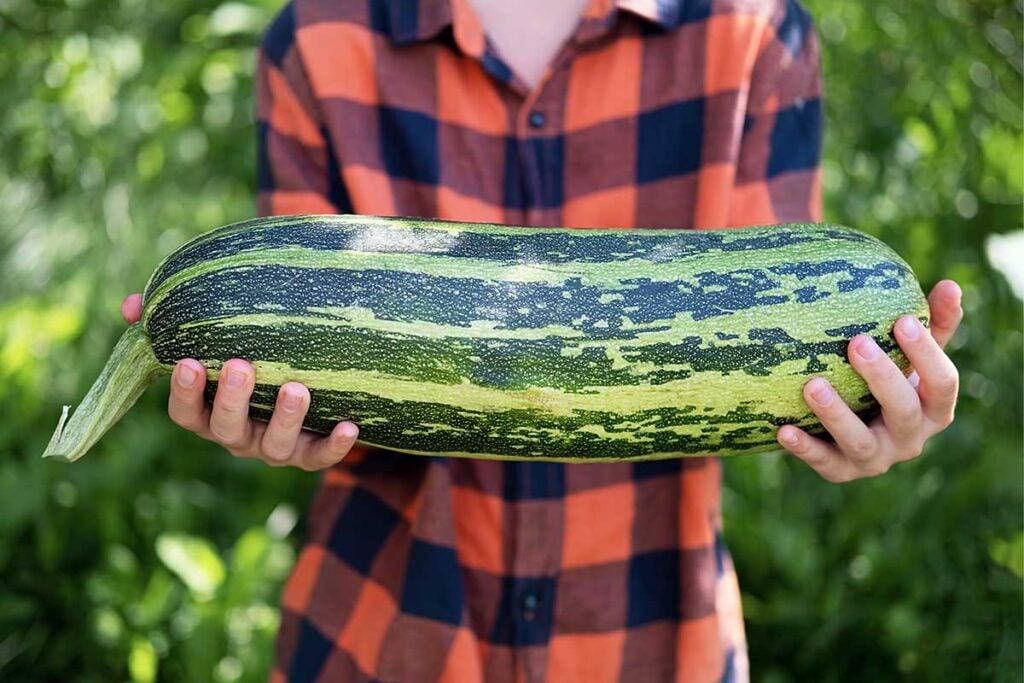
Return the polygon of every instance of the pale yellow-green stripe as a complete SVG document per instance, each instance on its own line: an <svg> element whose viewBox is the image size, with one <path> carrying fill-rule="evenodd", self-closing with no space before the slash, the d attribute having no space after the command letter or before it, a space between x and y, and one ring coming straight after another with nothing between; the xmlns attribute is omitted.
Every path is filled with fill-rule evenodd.
<svg viewBox="0 0 1024 683"><path fill-rule="evenodd" d="M482 386L470 383L442 384L400 378L373 371L353 370L316 370L296 369L282 363L259 361L253 362L258 383L276 385L295 380L312 389L363 393L394 401L409 401L443 405L468 411L538 410L553 416L570 416L582 410L626 415L648 410L697 406L713 415L721 415L741 405L754 413L764 412L779 415L799 415L807 410L802 398L802 388L809 378L805 375L806 358L780 363L769 376L752 376L737 372L725 377L720 372L699 372L686 379L655 385L632 385L605 387L586 387L577 393L546 387L533 387L523 390L508 390ZM826 363L834 385L844 400L853 403L867 391L866 384L847 364L830 357ZM221 360L201 360L208 367L210 376L216 379Z"/></svg>

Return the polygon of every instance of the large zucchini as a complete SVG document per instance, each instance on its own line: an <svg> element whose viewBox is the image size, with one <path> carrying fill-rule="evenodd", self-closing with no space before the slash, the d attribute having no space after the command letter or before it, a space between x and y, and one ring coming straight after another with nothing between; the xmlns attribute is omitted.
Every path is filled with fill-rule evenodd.
<svg viewBox="0 0 1024 683"><path fill-rule="evenodd" d="M305 427L324 432L343 419L358 423L363 442L412 453L493 458L535 458L579 462L743 453L775 448L775 429L788 422L820 431L820 425L803 401L801 387L813 376L826 376L854 409L865 415L878 406L846 359L846 345L855 334L868 333L905 369L906 363L890 332L898 316L912 313L927 323L927 303L910 268L883 242L847 228L827 225L791 225L718 231L549 229L359 216L306 216L257 219L221 228L194 239L161 262L145 289L142 321L126 330L102 374L69 421L66 408L45 455L77 460L127 411L146 386L184 357L198 358L208 369L210 395L223 362L237 356L254 363L257 379L251 414L267 420L279 385L294 380L308 385L313 400Z"/></svg>

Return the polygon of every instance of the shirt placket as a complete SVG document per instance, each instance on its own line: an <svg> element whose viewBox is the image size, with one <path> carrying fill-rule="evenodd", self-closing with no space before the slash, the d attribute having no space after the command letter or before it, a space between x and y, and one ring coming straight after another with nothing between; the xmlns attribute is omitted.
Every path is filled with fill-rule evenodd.
<svg viewBox="0 0 1024 683"><path fill-rule="evenodd" d="M523 200L523 220L526 224L538 226L553 226L561 223L561 206L564 200L564 88L558 88L558 81L565 81L565 75L554 75L549 73L562 65L556 64L521 102L515 115L514 138L517 152L518 172L517 176Z"/></svg>
<svg viewBox="0 0 1024 683"><path fill-rule="evenodd" d="M510 640L515 644L515 680L525 683L542 683L546 682L548 645L554 630L554 603L562 549L562 501L556 490L564 487L564 476L555 469L564 466L557 463L505 462L505 476L515 481L510 487L520 494L507 502L507 530L506 570L510 573L503 612L510 620ZM557 76L572 57L565 49L532 90L518 80L492 51L481 60L485 70L505 87L513 121L506 146L507 154L514 154L514 168L507 162L506 170L518 186L510 190L513 200L507 207L513 222L536 226L557 225L561 215L563 166L562 143L565 79Z"/></svg>
<svg viewBox="0 0 1024 683"><path fill-rule="evenodd" d="M565 169L566 155L565 112L570 64L577 54L589 44L606 38L614 27L616 14L610 5L603 15L584 18L579 25L576 32L557 53L535 87L531 89L511 74L506 66L496 71L510 75L505 83L520 99L514 114L513 137L517 153L517 178L522 199L521 223L537 226L561 226L562 206L565 199ZM484 62L500 61L492 52ZM603 0L593 0L598 4L603 4Z"/></svg>
<svg viewBox="0 0 1024 683"><path fill-rule="evenodd" d="M526 501L513 505L514 532L511 538L512 551L511 568L518 575L515 620L518 641L527 644L516 653L518 678L526 683L546 683L549 641L556 631L555 619L558 581L563 546L565 466L557 463L524 462L512 464L508 473L520 478ZM552 226L561 224L564 199L565 147L565 109L570 64L578 51L576 41L571 41L561 49L533 89L515 81L509 85L518 96L512 133L517 153L517 177L523 202L520 219L525 225Z"/></svg>
<svg viewBox="0 0 1024 683"><path fill-rule="evenodd" d="M530 88L516 77L483 37L475 34L480 25L464 12L456 14L455 38L463 52L478 60L486 72L506 90L512 122L505 150L515 155L514 164L506 160L506 172L514 175L515 186L509 190L513 200L506 205L509 221L536 226L560 225L564 199L565 135L564 117L570 64L584 43L600 37L612 25L609 18L582 23L577 33L558 53L535 87ZM547 495L564 486L564 465L553 463L514 462L505 464L506 476L519 480L513 487L523 493L523 498L506 502L507 537L506 570L512 574L506 584L503 612L511 618L509 640L520 644L515 653L515 680L527 683L545 683L547 670L547 649L554 630L555 604L563 541L560 530L564 529L563 491L557 495Z"/></svg>

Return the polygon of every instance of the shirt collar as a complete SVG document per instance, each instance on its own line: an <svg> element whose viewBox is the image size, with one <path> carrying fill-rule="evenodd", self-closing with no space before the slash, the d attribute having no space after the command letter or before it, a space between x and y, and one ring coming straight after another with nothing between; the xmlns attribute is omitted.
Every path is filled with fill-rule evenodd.
<svg viewBox="0 0 1024 683"><path fill-rule="evenodd" d="M468 0L370 0L378 5L379 16L386 25L382 27L393 43L402 45L429 40L436 37L450 26L457 32L481 31L478 22L469 8ZM585 38L607 31L613 24L619 11L627 12L664 29L671 29L678 25L684 4L690 0L590 0L584 12L580 29ZM467 27L456 26L461 23L475 24Z"/></svg>

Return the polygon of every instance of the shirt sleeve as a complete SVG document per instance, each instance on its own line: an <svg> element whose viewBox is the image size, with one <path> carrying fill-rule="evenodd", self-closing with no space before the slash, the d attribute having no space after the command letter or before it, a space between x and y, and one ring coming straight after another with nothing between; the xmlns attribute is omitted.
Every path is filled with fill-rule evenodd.
<svg viewBox="0 0 1024 683"><path fill-rule="evenodd" d="M256 69L257 168L258 193L257 210L260 215L288 215L353 213L318 100L310 83L297 46L293 3L288 3L275 18L261 42ZM347 467L362 462L370 450L361 444L356 444L341 464Z"/></svg>
<svg viewBox="0 0 1024 683"><path fill-rule="evenodd" d="M256 89L258 213L264 215L351 213L341 176L319 106L303 65L296 38L294 6L290 2L282 9L268 29L260 45L255 80Z"/></svg>
<svg viewBox="0 0 1024 683"><path fill-rule="evenodd" d="M822 215L820 163L822 136L821 70L819 43L810 15L794 0L780 2L768 29L764 31L751 77L729 219L730 226L819 221Z"/></svg>

